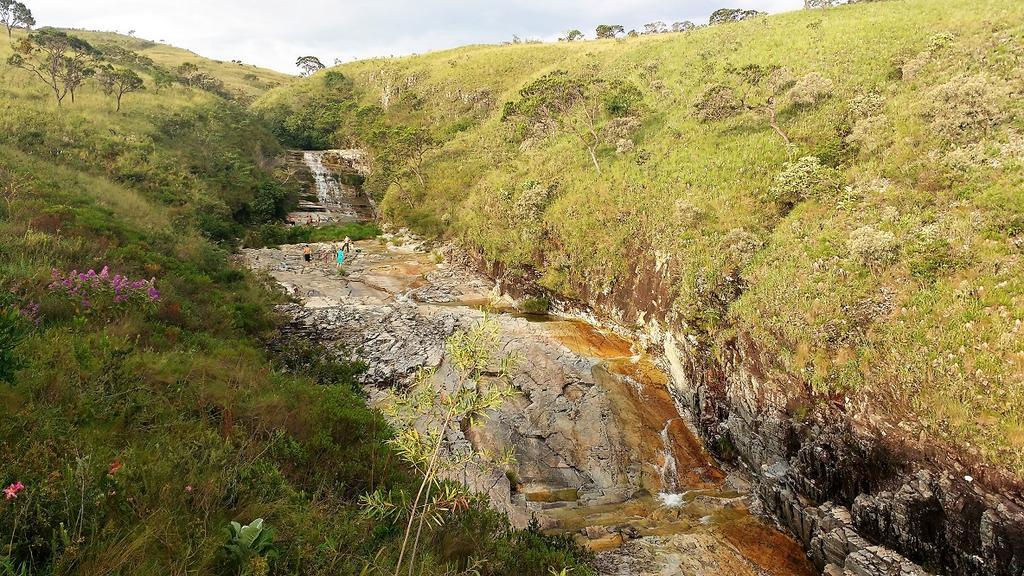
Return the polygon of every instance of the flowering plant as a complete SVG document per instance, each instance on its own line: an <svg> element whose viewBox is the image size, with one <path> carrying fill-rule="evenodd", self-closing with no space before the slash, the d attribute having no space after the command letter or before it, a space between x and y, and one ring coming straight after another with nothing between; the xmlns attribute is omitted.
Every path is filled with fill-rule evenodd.
<svg viewBox="0 0 1024 576"><path fill-rule="evenodd" d="M11 500L17 498L18 493L26 487L19 481L9 485L9 486L2 491L4 495L6 500Z"/></svg>
<svg viewBox="0 0 1024 576"><path fill-rule="evenodd" d="M159 301L161 296L155 285L156 278L131 280L128 276L119 274L111 275L109 267L105 266L98 273L92 269L82 273L75 269L67 274L53 268L52 275L53 280L48 287L49 292L71 297L76 300L80 310L87 311L94 309L97 305L106 304L111 306L128 305L142 305Z"/></svg>

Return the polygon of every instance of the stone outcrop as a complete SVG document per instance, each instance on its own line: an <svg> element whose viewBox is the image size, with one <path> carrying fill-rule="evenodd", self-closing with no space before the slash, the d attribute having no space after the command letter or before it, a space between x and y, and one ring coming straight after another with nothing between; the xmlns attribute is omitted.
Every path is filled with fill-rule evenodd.
<svg viewBox="0 0 1024 576"><path fill-rule="evenodd" d="M961 576L1018 576L1024 572L1024 515L1019 498L986 490L969 477L932 469L927 464L897 452L875 435L865 431L841 407L800 414L807 402L806 391L784 373L775 370L751 342L738 340L721 360L712 360L694 341L667 336L664 343L674 377L675 392L691 406L702 433L716 446L726 446L751 472L758 485L757 493L765 508L802 541L815 564L829 573L868 576L938 573Z"/></svg>

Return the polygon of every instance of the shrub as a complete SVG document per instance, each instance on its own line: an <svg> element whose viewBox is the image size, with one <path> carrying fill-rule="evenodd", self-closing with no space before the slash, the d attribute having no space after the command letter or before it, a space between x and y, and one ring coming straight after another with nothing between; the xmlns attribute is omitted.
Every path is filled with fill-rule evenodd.
<svg viewBox="0 0 1024 576"><path fill-rule="evenodd" d="M537 297L528 297L522 301L519 307L521 311L527 314L545 314L549 312L551 306L551 302L549 298L542 296Z"/></svg>
<svg viewBox="0 0 1024 576"><path fill-rule="evenodd" d="M894 261L898 253L898 246L895 236L890 232L879 230L869 225L854 230L847 241L847 245L851 253L865 265L871 268L880 268Z"/></svg>
<svg viewBox="0 0 1024 576"><path fill-rule="evenodd" d="M741 228L732 228L722 240L722 248L732 264L738 267L743 267L750 263L754 255L764 244L758 236L748 231Z"/></svg>
<svg viewBox="0 0 1024 576"><path fill-rule="evenodd" d="M819 159L814 156L805 156L794 162L787 163L782 172L778 174L768 192L768 199L784 209L790 208L799 202L807 198L826 200L835 196L840 186L839 171L822 165Z"/></svg>
<svg viewBox="0 0 1024 576"><path fill-rule="evenodd" d="M875 92L868 92L856 96L850 101L849 108L849 113L851 120L858 120L872 117L882 112L885 104L885 98L881 95Z"/></svg>
<svg viewBox="0 0 1024 576"><path fill-rule="evenodd" d="M731 87L719 84L711 86L704 91L693 106L700 121L709 122L721 120L734 116L742 111L743 107L742 102Z"/></svg>
<svg viewBox="0 0 1024 576"><path fill-rule="evenodd" d="M938 224L930 224L919 230L914 241L910 245L907 250L908 266L913 276L924 282L931 283L935 282L940 275L945 274L955 269L959 265L958 258L951 243L942 234Z"/></svg>
<svg viewBox="0 0 1024 576"><path fill-rule="evenodd" d="M972 141L989 132L1008 117L1004 109L1008 95L1005 86L1002 82L983 73L971 76L961 75L931 90L926 101L925 114L935 132L948 142L955 143Z"/></svg>
<svg viewBox="0 0 1024 576"><path fill-rule="evenodd" d="M810 106L816 104L832 95L834 90L834 82L818 73L812 72L798 79L790 90L789 94L792 101L797 105Z"/></svg>

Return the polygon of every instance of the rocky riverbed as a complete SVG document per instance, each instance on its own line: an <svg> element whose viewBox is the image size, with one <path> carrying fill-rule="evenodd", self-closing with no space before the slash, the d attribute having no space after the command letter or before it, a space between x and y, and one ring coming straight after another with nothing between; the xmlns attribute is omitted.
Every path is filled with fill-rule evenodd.
<svg viewBox="0 0 1024 576"><path fill-rule="evenodd" d="M374 402L382 389L405 386L420 367L436 367L438 388L445 387L447 337L489 315L499 328L502 351L521 358L512 378L518 394L496 410L477 428L455 431L445 441L454 449L464 445L496 453L512 447L517 459L513 473L488 468L465 475L469 485L490 495L491 501L521 527L534 515L547 530L570 532L599 552L598 565L603 574L796 575L816 573L798 543L752 513L752 491L742 476L721 468L692 432L688 415L680 412L659 359L652 358L626 336L579 319L518 313L511 300L501 298L490 280L473 272L455 251L430 251L411 236L399 234L356 243L356 251L341 271L329 260L330 246L313 244L314 262L303 262L301 246L246 250L244 255L250 267L267 273L296 300L283 308L293 318L293 328L330 345L338 354L363 360L369 367L363 378Z"/></svg>

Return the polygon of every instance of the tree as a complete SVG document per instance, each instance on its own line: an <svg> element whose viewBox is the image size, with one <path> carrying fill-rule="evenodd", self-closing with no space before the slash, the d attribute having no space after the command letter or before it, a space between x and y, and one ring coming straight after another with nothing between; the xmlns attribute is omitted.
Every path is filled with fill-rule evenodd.
<svg viewBox="0 0 1024 576"><path fill-rule="evenodd" d="M144 89L144 84L143 80L137 73L130 69L126 68L115 68L109 65L105 65L100 68L98 78L101 85L107 95L113 95L116 99L116 111L120 112L122 99L125 94L140 91Z"/></svg>
<svg viewBox="0 0 1024 576"><path fill-rule="evenodd" d="M672 32L684 32L689 31L697 27L695 25L692 21L677 21L672 24L671 29Z"/></svg>
<svg viewBox="0 0 1024 576"><path fill-rule="evenodd" d="M600 39L605 39L614 38L626 32L622 25L611 25L601 24L596 27L596 36Z"/></svg>
<svg viewBox="0 0 1024 576"><path fill-rule="evenodd" d="M296 65L301 71L301 76L309 76L325 68L325 66L316 56L301 56L296 61Z"/></svg>
<svg viewBox="0 0 1024 576"><path fill-rule="evenodd" d="M712 13L709 19L709 24L714 25L744 20L765 15L767 13L754 10L734 9L723 8Z"/></svg>
<svg viewBox="0 0 1024 576"><path fill-rule="evenodd" d="M99 54L87 41L49 27L31 34L15 46L15 53L8 58L8 65L32 72L52 90L59 108L67 95L71 94L73 103L75 90L95 71L90 66Z"/></svg>
<svg viewBox="0 0 1024 576"><path fill-rule="evenodd" d="M652 34L658 34L667 32L668 28L665 22L657 21L645 24L643 34L647 35Z"/></svg>
<svg viewBox="0 0 1024 576"><path fill-rule="evenodd" d="M726 71L734 81L730 84L716 84L708 87L695 104L698 116L704 121L720 120L746 112L752 112L764 116L772 128L783 140L788 148L791 141L778 122L778 112L784 104L789 103L799 106L813 105L830 94L832 83L815 72L797 80L786 69L776 65L768 66L749 64L739 68L729 67Z"/></svg>
<svg viewBox="0 0 1024 576"><path fill-rule="evenodd" d="M571 134L584 145L597 172L602 173L596 154L597 148L601 142L602 122L603 117L624 117L636 111L642 100L642 93L634 85L621 81L608 81L589 74L573 76L564 71L554 71L538 79L520 91L520 101L506 103L503 112L502 121L519 118L535 126L558 126Z"/></svg>
<svg viewBox="0 0 1024 576"><path fill-rule="evenodd" d="M0 0L0 21L4 24L7 29L9 37L12 37L13 28L22 26L29 28L37 24L30 10L24 3L13 0Z"/></svg>
<svg viewBox="0 0 1024 576"><path fill-rule="evenodd" d="M804 0L804 9L827 8L836 6L840 4L840 0Z"/></svg>
<svg viewBox="0 0 1024 576"><path fill-rule="evenodd" d="M165 69L157 67L151 73L155 88L158 93L165 88L170 87L176 79L174 75Z"/></svg>
<svg viewBox="0 0 1024 576"><path fill-rule="evenodd" d="M388 126L375 131L374 138L379 145L375 146L377 164L387 164L393 183L397 183L409 173L397 167L405 166L415 175L421 186L425 185L425 179L423 175L423 166L426 155L431 150L439 146L441 142L428 128L422 127L394 126Z"/></svg>
<svg viewBox="0 0 1024 576"><path fill-rule="evenodd" d="M559 38L559 41L572 42L584 39L584 35L579 29L574 29L566 32L564 37Z"/></svg>

